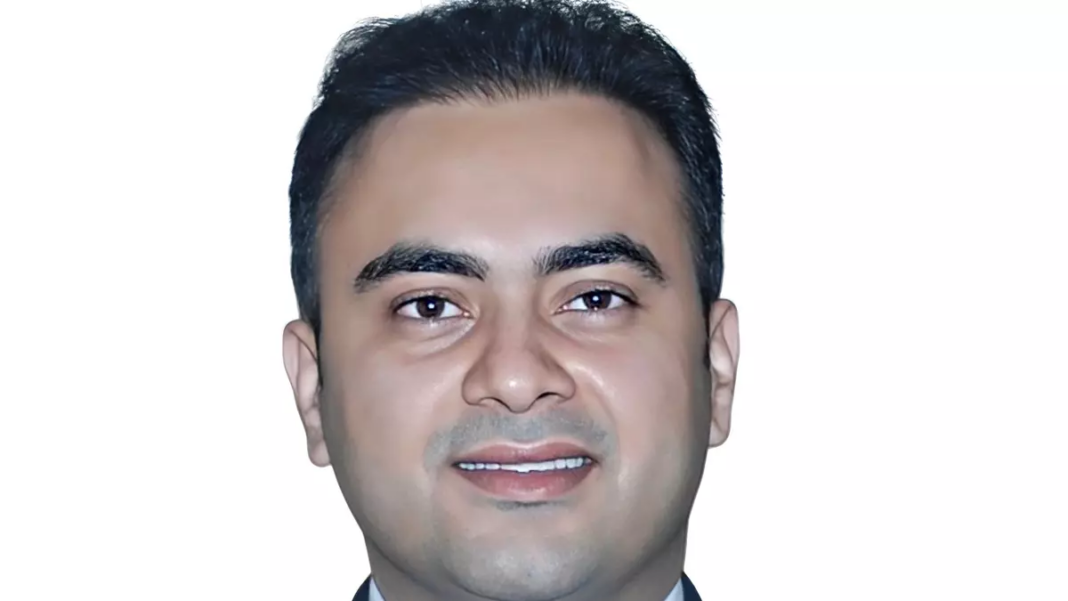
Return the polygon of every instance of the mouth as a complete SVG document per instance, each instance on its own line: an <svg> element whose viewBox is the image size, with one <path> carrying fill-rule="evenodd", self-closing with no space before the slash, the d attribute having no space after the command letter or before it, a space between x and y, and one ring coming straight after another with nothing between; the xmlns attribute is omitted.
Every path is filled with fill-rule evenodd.
<svg viewBox="0 0 1068 601"><path fill-rule="evenodd" d="M572 492L590 476L599 464L591 452L581 447L567 443L555 443L529 447L520 447L505 445L492 446L462 456L452 463L453 470L468 482L496 499L528 503L539 503L558 499Z"/></svg>

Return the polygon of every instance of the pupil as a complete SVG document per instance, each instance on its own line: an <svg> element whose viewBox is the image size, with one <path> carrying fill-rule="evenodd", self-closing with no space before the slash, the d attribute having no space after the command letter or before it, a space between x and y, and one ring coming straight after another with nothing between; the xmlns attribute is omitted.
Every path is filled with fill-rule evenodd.
<svg viewBox="0 0 1068 601"><path fill-rule="evenodd" d="M586 298L588 307L595 310L601 310L606 309L609 305L609 295L601 292L592 292L587 294Z"/></svg>
<svg viewBox="0 0 1068 601"><path fill-rule="evenodd" d="M416 308L419 315L424 318L429 318L427 319L438 317L441 310L441 303L440 299L432 297L420 299L416 302Z"/></svg>

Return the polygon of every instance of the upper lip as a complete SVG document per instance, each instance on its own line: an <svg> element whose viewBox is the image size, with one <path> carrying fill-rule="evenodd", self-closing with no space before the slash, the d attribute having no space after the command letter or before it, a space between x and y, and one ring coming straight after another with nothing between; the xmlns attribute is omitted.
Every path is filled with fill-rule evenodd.
<svg viewBox="0 0 1068 601"><path fill-rule="evenodd" d="M467 452L455 458L453 463L498 463L502 464L535 463L563 458L576 457L589 457L595 461L598 459L587 449L574 443L562 442L540 443L535 446L522 446L507 444L496 444Z"/></svg>

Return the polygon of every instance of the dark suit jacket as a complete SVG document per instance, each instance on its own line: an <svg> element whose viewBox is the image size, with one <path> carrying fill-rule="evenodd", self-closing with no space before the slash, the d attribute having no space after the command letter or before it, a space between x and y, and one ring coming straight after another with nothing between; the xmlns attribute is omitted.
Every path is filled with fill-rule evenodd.
<svg viewBox="0 0 1068 601"><path fill-rule="evenodd" d="M681 580L683 585L685 601L701 601L701 599L692 583L685 574L682 574ZM352 601L369 601L370 578L368 578L359 589Z"/></svg>

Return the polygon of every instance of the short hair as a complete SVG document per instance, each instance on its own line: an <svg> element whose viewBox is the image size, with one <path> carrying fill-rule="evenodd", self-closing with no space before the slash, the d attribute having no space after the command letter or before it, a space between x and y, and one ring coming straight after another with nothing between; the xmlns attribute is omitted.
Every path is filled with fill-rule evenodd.
<svg viewBox="0 0 1068 601"><path fill-rule="evenodd" d="M503 100L559 92L573 92L599 96L626 106L650 122L671 148L682 174L681 190L700 296L706 319L711 302L719 297L723 268L721 228L722 182L717 130L708 100L686 60L657 31L614 3L596 0L462 0L431 7L401 18L367 20L341 37L322 79L316 104L301 131L289 187L292 254L291 271L301 316L319 335L321 326L317 257L320 226L332 181L345 155L384 114L423 103L441 103L467 99Z"/></svg>

